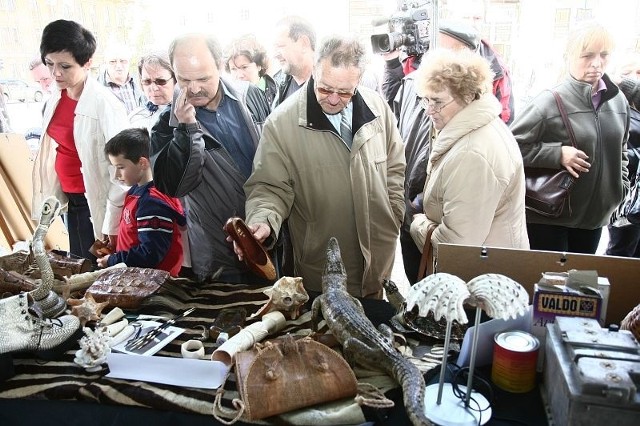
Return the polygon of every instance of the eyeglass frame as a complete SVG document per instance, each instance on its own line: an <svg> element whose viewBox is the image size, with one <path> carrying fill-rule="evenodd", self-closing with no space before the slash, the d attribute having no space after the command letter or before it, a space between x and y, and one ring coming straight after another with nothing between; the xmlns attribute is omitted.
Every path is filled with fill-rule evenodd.
<svg viewBox="0 0 640 426"><path fill-rule="evenodd" d="M349 101L352 97L356 95L357 91L357 87L353 89L353 92L335 91L319 86L318 83L314 81L314 85L316 90L322 95L327 97L333 94L339 95L340 99L345 101Z"/></svg>
<svg viewBox="0 0 640 426"><path fill-rule="evenodd" d="M429 99L425 97L424 97L420 99L420 106L428 113L430 109L433 113L440 113L444 108L456 100L454 97L449 101L443 103L441 102L443 101L437 101L433 104L431 104ZM442 103L442 105L438 106L434 105L437 104Z"/></svg>
<svg viewBox="0 0 640 426"><path fill-rule="evenodd" d="M141 79L140 82L142 86L150 86L151 84L155 84L158 86L164 86L170 81L175 79L173 76L168 79L159 78L153 79Z"/></svg>

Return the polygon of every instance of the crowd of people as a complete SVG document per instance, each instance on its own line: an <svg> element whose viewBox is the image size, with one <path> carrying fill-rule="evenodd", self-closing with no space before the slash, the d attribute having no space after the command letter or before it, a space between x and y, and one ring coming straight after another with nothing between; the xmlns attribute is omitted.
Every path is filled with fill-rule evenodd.
<svg viewBox="0 0 640 426"><path fill-rule="evenodd" d="M573 147L551 91L541 93L519 111L514 111L510 74L499 55L472 27L453 21L440 22L438 43L422 54L405 57L398 51L387 52L381 87L367 87L368 48L354 36L330 36L318 42L312 24L298 16L287 16L276 23L272 53L252 34L240 35L225 48L210 34L185 34L174 39L165 51L144 53L137 64L137 76L130 73L131 52L121 45L107 48L105 71L96 78L89 74L97 44L94 34L75 21L54 20L43 29L39 60L29 66L39 82L52 90L43 112L43 127L33 172L33 217L38 217L42 199L55 194L66 207L71 252L103 267L122 261L128 265L158 268L201 281L214 279L230 283L265 283L248 270L241 247L226 236L222 227L231 216L243 217L254 237L269 250L280 274L301 276L308 291L320 291L328 238L339 238L352 296L382 298L382 281L391 275L396 244L400 240L405 271L411 283L421 278L427 248L437 261L437 246L442 243L595 253L603 226L610 225L610 254L638 257L640 234L636 225L617 227L609 220L634 182L637 168L637 123L633 126L633 107L640 104L640 88L633 78L639 70L628 70L624 78L606 74L614 42L608 30L595 22L581 25L571 33L565 54L566 80L551 89L561 95L578 138ZM559 217L549 218L525 209L525 172L527 167L566 168L576 179L568 206ZM112 253L96 259L88 252L93 242L107 237ZM273 74L271 62L275 59L280 68Z"/></svg>

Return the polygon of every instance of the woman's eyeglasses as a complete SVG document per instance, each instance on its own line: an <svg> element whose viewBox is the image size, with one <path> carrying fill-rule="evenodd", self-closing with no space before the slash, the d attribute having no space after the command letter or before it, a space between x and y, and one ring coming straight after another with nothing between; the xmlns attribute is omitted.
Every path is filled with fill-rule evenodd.
<svg viewBox="0 0 640 426"><path fill-rule="evenodd" d="M345 100L349 100L350 99L355 95L356 91L356 89L355 88L353 92L335 91L331 90L316 85L316 89L321 95L325 96L329 96L333 94L334 94L338 95L341 99Z"/></svg>
<svg viewBox="0 0 640 426"><path fill-rule="evenodd" d="M141 80L141 84L144 86L149 86L153 83L157 85L158 86L165 86L169 81L173 80L173 77L169 79L164 79L160 78L156 79L145 79Z"/></svg>
<svg viewBox="0 0 640 426"><path fill-rule="evenodd" d="M441 101L436 101L432 102L427 98L423 98L420 100L420 104L423 109L428 112L430 110L434 113L440 113L445 107L453 102L456 98L453 98L449 101L445 102Z"/></svg>

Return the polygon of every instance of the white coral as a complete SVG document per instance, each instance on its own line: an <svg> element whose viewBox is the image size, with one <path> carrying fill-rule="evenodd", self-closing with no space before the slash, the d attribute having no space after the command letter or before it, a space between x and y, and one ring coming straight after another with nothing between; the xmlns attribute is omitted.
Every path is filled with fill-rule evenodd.
<svg viewBox="0 0 640 426"><path fill-rule="evenodd" d="M80 350L76 351L76 356L74 362L88 369L98 366L103 362L111 350L109 343L111 338L106 329L101 327L94 330L84 326L83 331L85 335L79 340Z"/></svg>

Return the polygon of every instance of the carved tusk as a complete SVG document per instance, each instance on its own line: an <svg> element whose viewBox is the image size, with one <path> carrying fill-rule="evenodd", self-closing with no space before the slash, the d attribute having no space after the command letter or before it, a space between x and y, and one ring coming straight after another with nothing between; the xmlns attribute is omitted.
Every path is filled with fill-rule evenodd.
<svg viewBox="0 0 640 426"><path fill-rule="evenodd" d="M126 328L128 324L128 320L125 318L120 321L110 325L106 327L108 334L113 337L117 335L121 332Z"/></svg>
<svg viewBox="0 0 640 426"><path fill-rule="evenodd" d="M115 307L107 314L101 319L100 323L103 325L107 326L112 324L119 320L125 316L125 314L121 308L117 307Z"/></svg>
<svg viewBox="0 0 640 426"><path fill-rule="evenodd" d="M65 277L66 284L69 286L75 286L81 284L91 283L97 279L101 275L107 271L115 269L127 267L125 263L118 263L118 264L102 269L85 273L72 275L71 277Z"/></svg>
<svg viewBox="0 0 640 426"><path fill-rule="evenodd" d="M126 340L127 339L134 333L135 329L132 325L128 325L119 333L114 337L112 337L110 342L109 343L110 347L113 347Z"/></svg>

